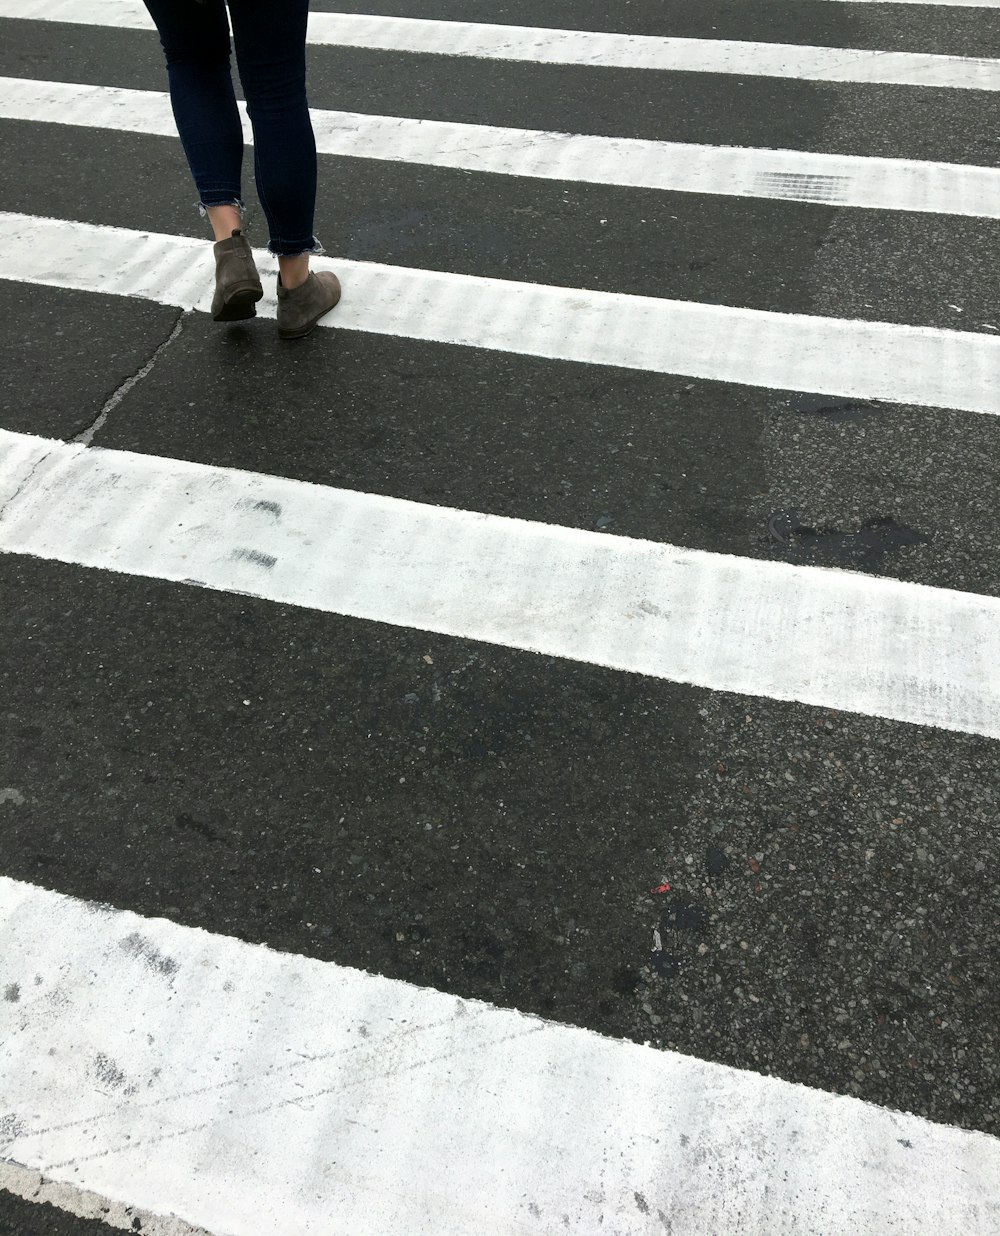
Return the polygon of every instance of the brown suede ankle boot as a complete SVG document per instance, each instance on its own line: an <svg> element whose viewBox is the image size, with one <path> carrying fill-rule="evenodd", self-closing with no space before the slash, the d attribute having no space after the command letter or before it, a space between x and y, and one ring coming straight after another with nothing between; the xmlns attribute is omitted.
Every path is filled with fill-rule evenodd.
<svg viewBox="0 0 1000 1236"><path fill-rule="evenodd" d="M311 272L304 283L294 289L287 289L282 286L279 274L277 293L278 300L277 317L279 337L286 339L300 338L310 333L320 319L340 302L341 286L336 275L331 272Z"/></svg>
<svg viewBox="0 0 1000 1236"><path fill-rule="evenodd" d="M215 321L231 322L256 317L255 304L264 294L249 243L237 228L228 239L216 242L214 248L216 267L216 287L212 305L212 316Z"/></svg>

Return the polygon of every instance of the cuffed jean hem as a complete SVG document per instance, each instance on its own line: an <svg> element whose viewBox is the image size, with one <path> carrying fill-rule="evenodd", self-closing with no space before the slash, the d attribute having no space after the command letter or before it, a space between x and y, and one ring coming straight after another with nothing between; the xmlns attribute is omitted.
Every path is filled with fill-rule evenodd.
<svg viewBox="0 0 1000 1236"><path fill-rule="evenodd" d="M247 215L247 208L240 198L224 192L212 192L204 194L201 200L196 203L200 216L206 218L208 208L220 206L233 206L239 209L241 219Z"/></svg>
<svg viewBox="0 0 1000 1236"><path fill-rule="evenodd" d="M268 244L268 250L273 256L282 257L294 257L308 255L321 255L327 251L317 237L313 236L307 242L287 242L279 238L272 238Z"/></svg>

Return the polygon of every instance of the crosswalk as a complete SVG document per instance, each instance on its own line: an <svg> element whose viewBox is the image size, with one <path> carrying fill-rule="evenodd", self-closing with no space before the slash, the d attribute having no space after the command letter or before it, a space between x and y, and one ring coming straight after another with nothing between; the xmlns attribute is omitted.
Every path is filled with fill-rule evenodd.
<svg viewBox="0 0 1000 1236"><path fill-rule="evenodd" d="M338 267L354 297L336 319L341 328L576 362L750 384L763 387L958 409L995 415L1000 411L1000 338L989 334L799 315L486 278L469 275L342 261ZM11 252L7 268L11 276L29 283L148 298L166 305L206 309L210 299L195 260L201 246L187 238L57 221L11 213L0 215L0 235ZM257 313L274 316L274 303L267 303Z"/></svg>
<svg viewBox="0 0 1000 1236"><path fill-rule="evenodd" d="M659 544L424 505L162 459L3 434L7 466L0 474L1 493L24 495L7 505L2 545L5 551L238 592L355 617L513 647L747 695L793 700L1000 738L1000 674L997 662L1000 600L868 577L689 551ZM768 609L780 612L789 626L811 632L810 645L790 650L782 634L760 629L747 619ZM843 649L862 647L845 666Z"/></svg>
<svg viewBox="0 0 1000 1236"><path fill-rule="evenodd" d="M819 202L837 205L997 218L1000 214L1000 171L992 168L907 160L602 137L316 110L312 116L318 151L323 154L396 161L507 175L695 193ZM71 112L75 125L122 132L170 135L175 131L167 94L5 77L0 102L2 118L60 123ZM253 134L243 107L245 141L252 146Z"/></svg>
<svg viewBox="0 0 1000 1236"><path fill-rule="evenodd" d="M332 13L314 13L309 35L310 43L380 50L610 68L801 78L805 80L1000 90L1000 61L984 58L928 55L740 41L685 39L570 30ZM127 29L150 29L152 24L139 0L106 0L84 7L71 0L61 4L40 0L3 0L0 16L111 26Z"/></svg>
<svg viewBox="0 0 1000 1236"><path fill-rule="evenodd" d="M325 153L432 163L468 171L493 171L558 179L709 194L730 194L840 205L992 216L996 170L989 166L796 150L752 149L743 144L718 147L689 142L667 142L636 138L612 138L391 116L367 116L320 108L314 113ZM4 106L10 118L60 116L71 107L80 125L94 124L111 132L164 132L170 125L162 94L57 83L48 88L48 97L29 79L7 89ZM986 112L971 119L986 122Z"/></svg>
<svg viewBox="0 0 1000 1236"><path fill-rule="evenodd" d="M112 1227L164 1236L336 1233L991 1233L1000 1229L1000 991L991 970L1000 924L992 877L1000 857L1000 526L996 513L1000 348L994 277L1000 178L984 124L1000 84L995 3L949 0L916 6L922 45L892 46L895 16L913 1L787 0L782 39L730 37L747 6L719 0L710 38L670 35L683 5L616 20L580 0L571 20L432 3L311 14L310 83L323 193L318 224L345 299L306 346L276 345L272 260L257 252L267 291L254 324L221 330L209 321L211 259L188 193L151 23L137 0L0 0L1 301L7 325L0 432L0 564L5 648L0 823L0 1232L54 1231L51 1205L88 1236ZM949 12L977 9L984 42L956 53ZM844 31L843 47L811 33L818 11Z"/></svg>

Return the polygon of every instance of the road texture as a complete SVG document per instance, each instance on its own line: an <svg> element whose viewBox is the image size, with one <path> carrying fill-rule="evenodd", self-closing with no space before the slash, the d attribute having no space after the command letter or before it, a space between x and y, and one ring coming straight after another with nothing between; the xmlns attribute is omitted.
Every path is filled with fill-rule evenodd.
<svg viewBox="0 0 1000 1236"><path fill-rule="evenodd" d="M15 553L0 553L0 876L67 895L865 1101L988 1135L1000 1133L1000 900L1000 763L996 739L789 700L742 696L513 647ZM269 320L221 328L205 313L143 299L0 279L0 428L68 442L95 426L93 445L769 562L858 571L931 587L1000 597L1000 429L995 415L745 384L358 331L320 330L299 347L280 344ZM799 315L911 325L997 335L997 219L629 188L321 155L318 231L332 258ZM309 49L313 108L587 134L997 166L996 94L978 91L547 64L316 45ZM1000 57L997 8L786 0L776 4L519 0L474 13L481 21L561 29ZM73 125L1 118L0 211L194 238L204 233L176 138ZM152 31L0 17L0 76L161 91L166 79ZM107 1226L0 1192L0 1232L100 1236ZM470 6L454 0L316 4L315 10L470 22ZM795 646L812 638L773 608L753 617Z"/></svg>

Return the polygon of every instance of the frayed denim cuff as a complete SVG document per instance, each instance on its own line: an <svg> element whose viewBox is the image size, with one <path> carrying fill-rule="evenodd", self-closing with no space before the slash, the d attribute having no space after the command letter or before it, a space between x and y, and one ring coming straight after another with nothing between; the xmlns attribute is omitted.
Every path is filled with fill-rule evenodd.
<svg viewBox="0 0 1000 1236"><path fill-rule="evenodd" d="M318 237L314 236L307 242L287 242L279 238L273 238L269 241L268 250L274 257L295 257L309 255L323 255L326 251Z"/></svg>
<svg viewBox="0 0 1000 1236"><path fill-rule="evenodd" d="M220 206L233 206L239 209L241 219L246 218L247 208L244 202L239 198L223 192L217 193L207 193L196 205L202 218L206 217L208 208ZM204 200L208 198L215 199L217 196L218 200Z"/></svg>

